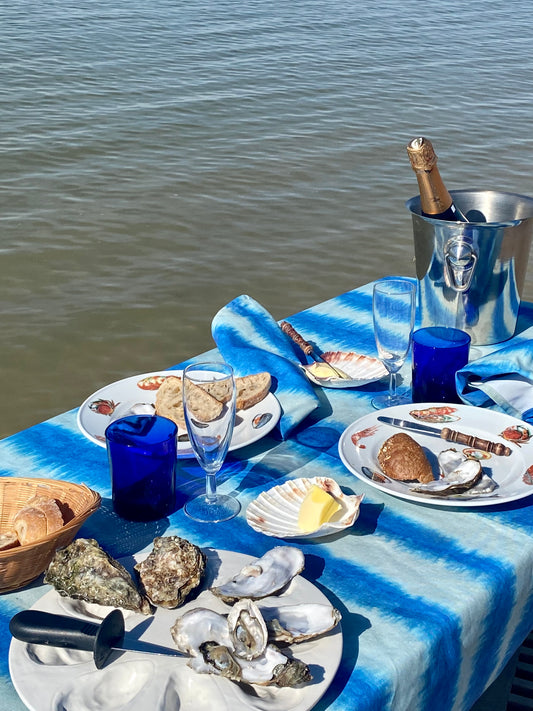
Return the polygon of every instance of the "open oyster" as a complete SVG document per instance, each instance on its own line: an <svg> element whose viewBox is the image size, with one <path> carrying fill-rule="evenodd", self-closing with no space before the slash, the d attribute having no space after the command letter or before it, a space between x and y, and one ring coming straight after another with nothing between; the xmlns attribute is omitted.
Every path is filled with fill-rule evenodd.
<svg viewBox="0 0 533 711"><path fill-rule="evenodd" d="M211 592L227 603L231 604L242 598L259 599L278 593L299 573L303 570L305 563L304 555L300 549L290 546L278 546L269 550L262 557L251 564L247 565L236 575L230 580L218 586L211 588Z"/></svg>
<svg viewBox="0 0 533 711"><path fill-rule="evenodd" d="M273 641L289 643L296 643L311 639L326 633L335 627L341 619L341 613L335 608L330 605L318 603L307 603L272 607L259 607L267 627L269 639Z"/></svg>
<svg viewBox="0 0 533 711"><path fill-rule="evenodd" d="M483 474L482 466L478 460L467 457L454 449L442 451L438 456L439 467L441 472L440 478L420 485L411 489L413 492L430 494L434 496L445 496L458 495L471 490L475 486L482 480Z"/></svg>
<svg viewBox="0 0 533 711"><path fill-rule="evenodd" d="M235 652L238 656L248 660L252 659L263 653L267 645L268 637L267 627L264 619L256 603L249 599L240 599L232 608L228 616L227 621Z"/></svg>
<svg viewBox="0 0 533 711"><path fill-rule="evenodd" d="M190 664L191 668L200 673L213 673L227 678L233 681L266 686L293 687L309 682L312 678L309 668L304 662L296 659L290 659L273 645L268 645L263 654L249 661L240 658L228 648L213 642L206 642L201 645L200 651L202 656L193 658Z"/></svg>
<svg viewBox="0 0 533 711"><path fill-rule="evenodd" d="M44 582L52 585L60 595L93 603L127 609L150 615L152 611L149 601L141 595L127 570L100 547L96 540L78 538L66 547L56 552L45 574Z"/></svg>
<svg viewBox="0 0 533 711"><path fill-rule="evenodd" d="M205 608L194 608L177 619L170 632L179 650L192 656L187 665L197 672L223 676L233 681L261 685L296 686L311 680L309 668L301 661L288 658L273 645L266 645L266 638L260 629L264 624L261 614L255 604L250 601L241 601L231 619L226 616Z"/></svg>
<svg viewBox="0 0 533 711"><path fill-rule="evenodd" d="M185 539L177 536L155 537L153 545L153 550L145 560L135 565L135 570L138 575L141 589L152 604L165 608L172 609L182 604L190 593L199 585L204 575L206 563L206 557L198 547Z"/></svg>

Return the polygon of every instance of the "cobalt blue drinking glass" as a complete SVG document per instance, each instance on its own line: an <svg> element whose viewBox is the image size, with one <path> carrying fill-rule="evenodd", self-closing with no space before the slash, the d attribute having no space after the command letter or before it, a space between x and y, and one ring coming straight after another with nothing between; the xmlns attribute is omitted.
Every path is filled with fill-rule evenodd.
<svg viewBox="0 0 533 711"><path fill-rule="evenodd" d="M177 456L177 425L165 417L146 415L136 415L122 418L111 423L105 431L111 478L113 507L120 517L134 521L150 521L162 518L172 513L176 507L176 486L175 475Z"/></svg>
<svg viewBox="0 0 533 711"><path fill-rule="evenodd" d="M470 336L465 332L458 329L445 327L428 327L416 330L412 337L413 345L412 398L413 403L432 402L439 403L443 402L458 403L462 402L457 393L455 379L456 371L468 364Z"/></svg>

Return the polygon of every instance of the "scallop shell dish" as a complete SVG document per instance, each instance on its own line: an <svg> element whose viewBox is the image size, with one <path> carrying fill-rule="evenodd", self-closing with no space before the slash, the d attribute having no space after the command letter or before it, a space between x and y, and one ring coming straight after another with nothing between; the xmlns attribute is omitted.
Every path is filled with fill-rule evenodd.
<svg viewBox="0 0 533 711"><path fill-rule="evenodd" d="M335 480L327 477L314 477L290 480L267 491L263 492L249 504L246 513L247 522L254 530L269 536L281 538L307 538L320 537L343 531L352 525L358 518L363 495L345 495ZM330 495L340 506L332 517L312 532L303 532L298 523L301 507L308 493L315 486L320 487Z"/></svg>
<svg viewBox="0 0 533 711"><path fill-rule="evenodd" d="M321 354L326 363L315 362L303 367L310 381L323 387L340 388L360 387L380 379L387 375L387 371L380 359L359 354L354 352L331 351ZM336 377L334 370L327 365L327 363L344 373L346 378Z"/></svg>

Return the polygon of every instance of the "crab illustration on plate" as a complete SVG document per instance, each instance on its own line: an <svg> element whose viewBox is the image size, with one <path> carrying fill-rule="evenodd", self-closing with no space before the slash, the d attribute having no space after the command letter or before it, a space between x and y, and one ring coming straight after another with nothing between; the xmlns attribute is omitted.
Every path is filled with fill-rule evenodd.
<svg viewBox="0 0 533 711"><path fill-rule="evenodd" d="M109 416L111 416L114 412L119 403L116 403L112 400L98 399L90 403L89 408L92 411L98 414Z"/></svg>
<svg viewBox="0 0 533 711"><path fill-rule="evenodd" d="M533 434L528 428L522 425L513 425L506 428L501 434L502 437L508 441L513 442L517 444L523 444L528 443L531 438Z"/></svg>

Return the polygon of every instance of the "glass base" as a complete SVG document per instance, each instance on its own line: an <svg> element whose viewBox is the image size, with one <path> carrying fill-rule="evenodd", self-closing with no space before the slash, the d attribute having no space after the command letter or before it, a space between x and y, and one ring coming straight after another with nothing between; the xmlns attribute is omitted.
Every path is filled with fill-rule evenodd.
<svg viewBox="0 0 533 711"><path fill-rule="evenodd" d="M217 495L214 501L208 502L205 493L185 503L184 513L190 518L196 521L209 523L222 522L233 518L241 511L241 505L238 500L231 496L225 495Z"/></svg>
<svg viewBox="0 0 533 711"><path fill-rule="evenodd" d="M372 400L372 406L376 409L382 409L398 405L408 404L412 403L411 393L410 389L405 389L401 390L397 390L395 396L391 397L388 392L375 396Z"/></svg>

